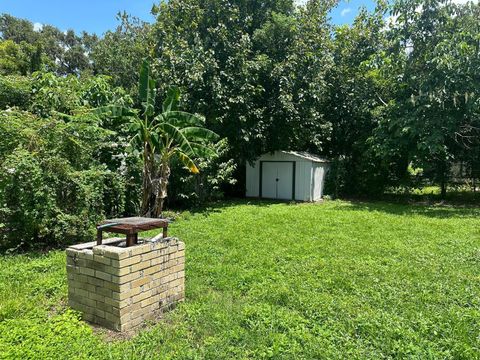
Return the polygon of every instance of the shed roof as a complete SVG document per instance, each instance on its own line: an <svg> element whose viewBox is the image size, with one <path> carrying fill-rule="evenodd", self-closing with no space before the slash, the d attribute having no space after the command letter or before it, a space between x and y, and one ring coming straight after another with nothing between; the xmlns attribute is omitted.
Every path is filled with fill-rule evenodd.
<svg viewBox="0 0 480 360"><path fill-rule="evenodd" d="M293 151L280 151L283 153L288 154L301 158L309 160L314 162L325 163L329 163L329 161L316 155L307 152Z"/></svg>

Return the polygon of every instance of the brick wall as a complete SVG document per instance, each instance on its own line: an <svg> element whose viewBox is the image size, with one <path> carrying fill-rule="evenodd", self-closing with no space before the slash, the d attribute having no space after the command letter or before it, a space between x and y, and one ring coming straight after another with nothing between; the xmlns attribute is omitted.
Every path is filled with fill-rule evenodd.
<svg viewBox="0 0 480 360"><path fill-rule="evenodd" d="M98 246L94 243L89 243L72 246L67 249L67 266L69 306L82 312L84 320L118 331L128 331L134 329L146 320L152 320L163 312L174 307L177 302L184 300L185 278L185 244L173 238L168 238L155 241L142 240L141 244L128 248L116 246L122 239L111 239L105 240L103 245Z"/></svg>

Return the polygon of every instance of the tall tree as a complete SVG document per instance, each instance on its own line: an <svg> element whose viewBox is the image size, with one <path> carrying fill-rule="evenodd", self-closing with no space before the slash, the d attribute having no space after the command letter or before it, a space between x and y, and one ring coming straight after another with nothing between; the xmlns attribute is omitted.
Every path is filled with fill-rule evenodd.
<svg viewBox="0 0 480 360"><path fill-rule="evenodd" d="M5 13L0 15L0 31L2 39L7 40L11 40L18 44L24 41L30 44L34 43L39 39L39 35L34 29L33 23L29 21L24 19L20 19Z"/></svg>
<svg viewBox="0 0 480 360"><path fill-rule="evenodd" d="M242 170L246 161L252 160L264 152L284 148L297 148L310 149L318 152L322 150L321 142L329 133L329 125L322 120L321 104L325 94L324 72L331 64L329 53L330 35L327 14L334 2L311 1L308 6L300 10L295 7L292 1L279 0L265 1L174 0L163 2L154 9L158 19L154 27L155 57L154 68L163 84L175 84L184 91L186 104L196 112L205 114L207 127L228 138L231 150L227 156L234 157Z"/></svg>
<svg viewBox="0 0 480 360"><path fill-rule="evenodd" d="M43 67L58 74L63 75L74 74L78 75L82 72L90 68L89 51L96 37L84 33L79 37L73 30L69 30L65 33L54 27L49 25L42 26L40 29L34 29L33 23L27 20L19 19L7 14L0 15L0 33L3 40L11 41L21 47L28 56L29 67L23 73L30 73L38 70Z"/></svg>
<svg viewBox="0 0 480 360"><path fill-rule="evenodd" d="M328 84L328 97L322 108L325 117L332 125L331 141L325 141L328 153L333 162L331 171L334 188L330 189L336 195L375 193L381 192L386 185L397 180L390 177L394 174L388 161L384 161L384 154L374 152L370 140L372 135L385 113L385 108L392 97L391 88L397 85L390 72L381 72L380 67L387 59L389 45L384 20L386 5L379 2L374 12L369 12L365 9L361 9L352 25L344 25L336 27L334 32L333 53L334 66L329 69L326 80Z"/></svg>
<svg viewBox="0 0 480 360"><path fill-rule="evenodd" d="M84 37L84 43L91 47L90 58L93 63L93 69L96 74L106 74L112 77L113 82L117 86L121 86L128 90L135 90L138 83L138 70L142 64L142 60L150 54L151 46L149 42L150 25L134 17L129 16L125 13L119 13L116 18L120 21L120 25L113 31L107 31L103 38L93 41L91 45L89 39Z"/></svg>
<svg viewBox="0 0 480 360"><path fill-rule="evenodd" d="M395 65L400 83L396 86L395 101L390 107L391 115L382 123L377 134L379 143L402 144L410 164L424 169L426 175L441 186L441 195L445 197L452 166L461 162L467 148L478 135L478 102L480 91L480 80L478 71L479 51L479 5L471 3L464 5L457 5L445 0L439 1L435 0L421 1L412 0L395 3L393 7L393 15L395 19L389 30L393 43L392 51L396 55L390 59Z"/></svg>

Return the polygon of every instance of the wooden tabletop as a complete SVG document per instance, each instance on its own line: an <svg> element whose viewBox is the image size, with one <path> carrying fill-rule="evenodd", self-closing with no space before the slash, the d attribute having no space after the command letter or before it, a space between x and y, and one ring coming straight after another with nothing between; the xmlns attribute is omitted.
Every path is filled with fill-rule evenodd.
<svg viewBox="0 0 480 360"><path fill-rule="evenodd" d="M168 220L164 219L156 219L140 217L129 217L127 218L103 220L101 223L97 225L97 245L102 245L102 233L105 231L114 233L127 235L127 247L138 244L138 233L141 231L145 231L154 229L163 228L163 233L162 237L166 240L167 236Z"/></svg>
<svg viewBox="0 0 480 360"><path fill-rule="evenodd" d="M129 218L108 219L102 222L97 226L97 230L105 231L110 232L117 232L127 234L132 234L157 228L164 228L168 227L168 221L165 219L152 218L138 217L127 217Z"/></svg>

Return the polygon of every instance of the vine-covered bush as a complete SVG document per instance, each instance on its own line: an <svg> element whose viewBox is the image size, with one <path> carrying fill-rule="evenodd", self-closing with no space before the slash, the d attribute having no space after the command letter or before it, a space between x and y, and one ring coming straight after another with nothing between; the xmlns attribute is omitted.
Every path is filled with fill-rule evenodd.
<svg viewBox="0 0 480 360"><path fill-rule="evenodd" d="M29 77L9 76L0 76L0 194L0 249L25 249L36 247L59 246L93 240L95 223L106 217L115 217L141 214L140 205L142 181L142 160L130 149L131 131L131 118L102 116L100 111L94 109L109 105L132 107L134 102L124 89L112 87L108 76L70 76L60 77L46 71L38 71ZM197 159L201 174L193 177L178 164L172 166L170 205L178 206L194 205L223 196L222 185L233 182L234 161L228 159L226 140L217 144L218 155L208 160Z"/></svg>
<svg viewBox="0 0 480 360"><path fill-rule="evenodd" d="M25 108L28 104L30 100L31 92L31 82L30 78L19 76L14 75L6 76L0 75L0 109L5 109L9 107L14 107Z"/></svg>
<svg viewBox="0 0 480 360"><path fill-rule="evenodd" d="M67 244L84 241L92 238L94 226L103 216L114 216L123 214L125 207L125 181L123 177L98 161L98 154L110 145L107 139L111 132L98 126L95 121L87 118L74 118L67 122L55 119L43 119L22 111L5 111L0 113L0 136L8 140L0 146L0 247L9 248Z"/></svg>
<svg viewBox="0 0 480 360"><path fill-rule="evenodd" d="M126 105L130 105L132 101L124 89L112 87L109 76L102 76L79 78L73 75L65 77L58 77L54 73L46 72L37 72L32 75L32 88L31 111L41 116L49 116L55 112L67 114L77 113L84 109L99 107L112 103Z"/></svg>

